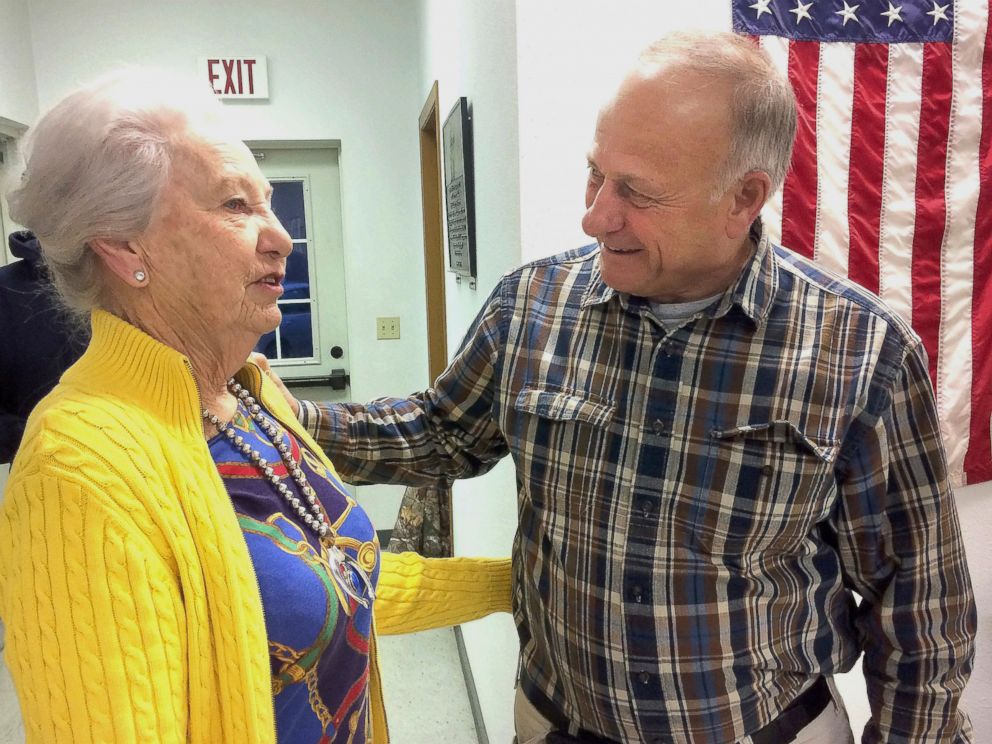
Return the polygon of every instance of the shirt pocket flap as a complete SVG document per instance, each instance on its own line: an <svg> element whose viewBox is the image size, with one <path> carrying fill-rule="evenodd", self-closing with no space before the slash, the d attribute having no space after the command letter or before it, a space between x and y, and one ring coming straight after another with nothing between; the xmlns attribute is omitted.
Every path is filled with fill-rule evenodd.
<svg viewBox="0 0 992 744"><path fill-rule="evenodd" d="M784 443L790 443L827 463L834 463L839 452L839 441L820 439L806 435L794 424L785 420L775 420L767 423L746 425L724 429L715 429L710 432L713 439L722 440L747 439L751 440Z"/></svg>
<svg viewBox="0 0 992 744"><path fill-rule="evenodd" d="M543 418L561 421L581 421L596 426L605 425L614 414L615 405L560 391L552 391L525 387L517 396L514 407L518 411L539 416Z"/></svg>

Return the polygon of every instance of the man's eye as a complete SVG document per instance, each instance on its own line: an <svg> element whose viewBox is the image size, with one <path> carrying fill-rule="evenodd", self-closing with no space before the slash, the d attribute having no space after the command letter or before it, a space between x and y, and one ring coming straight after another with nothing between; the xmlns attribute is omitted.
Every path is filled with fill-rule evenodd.
<svg viewBox="0 0 992 744"><path fill-rule="evenodd" d="M624 198L634 207L640 209L649 207L653 205L655 200L650 197L636 191L623 184L620 189L621 195Z"/></svg>
<svg viewBox="0 0 992 744"><path fill-rule="evenodd" d="M227 201L224 205L225 208L234 211L245 211L248 206L247 201L243 198L234 198Z"/></svg>

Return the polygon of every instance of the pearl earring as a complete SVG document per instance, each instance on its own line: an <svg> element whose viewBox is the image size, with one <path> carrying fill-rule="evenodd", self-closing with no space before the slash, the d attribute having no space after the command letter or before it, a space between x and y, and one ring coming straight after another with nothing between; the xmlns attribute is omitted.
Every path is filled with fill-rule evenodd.
<svg viewBox="0 0 992 744"><path fill-rule="evenodd" d="M134 277L136 281L140 282L144 282L146 278L146 273L142 270L136 270L134 273Z"/></svg>

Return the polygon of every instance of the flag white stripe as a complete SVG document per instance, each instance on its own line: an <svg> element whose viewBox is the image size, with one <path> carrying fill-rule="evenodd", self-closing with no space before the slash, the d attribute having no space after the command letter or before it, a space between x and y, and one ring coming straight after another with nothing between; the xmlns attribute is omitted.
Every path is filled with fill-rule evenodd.
<svg viewBox="0 0 992 744"><path fill-rule="evenodd" d="M912 251L915 223L915 189L921 103L923 47L919 44L895 44L889 46L886 110L885 160L883 178L879 257L879 295L908 322L912 323L912 283L911 279Z"/></svg>
<svg viewBox="0 0 992 744"><path fill-rule="evenodd" d="M949 473L954 486L965 485L964 460L970 443L972 375L972 309L975 227L975 218L980 187L979 154L982 123L982 67L988 15L988 3L958 3L955 7L955 43L953 47L953 87L952 114L947 163L947 185L945 193L947 220L941 256L942 262L940 348L937 370L937 392L938 412L948 459Z"/></svg>
<svg viewBox="0 0 992 744"><path fill-rule="evenodd" d="M817 105L817 224L814 257L822 266L843 276L847 275L849 252L848 195L854 77L855 44L851 43L821 44Z"/></svg>

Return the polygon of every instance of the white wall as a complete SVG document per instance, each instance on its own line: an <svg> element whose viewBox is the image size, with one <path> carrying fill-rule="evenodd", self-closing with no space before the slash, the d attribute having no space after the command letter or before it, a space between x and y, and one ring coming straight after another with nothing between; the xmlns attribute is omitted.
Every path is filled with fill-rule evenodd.
<svg viewBox="0 0 992 744"><path fill-rule="evenodd" d="M388 394L404 394L422 387L427 375L424 295L417 125L422 99L418 90L419 46L416 3L371 3L360 0L306 0L202 3L191 0L93 0L85 3L62 0L30 0L31 26L39 102L45 108L73 87L122 62L194 71L197 56L262 54L268 56L270 101L230 103L244 139L334 139L342 141L340 164L351 360L345 360L352 379L352 395L357 401ZM379 529L392 527L402 489L378 486L359 489L359 497ZM376 342L374 320L377 315L400 316L403 336L399 341Z"/></svg>
<svg viewBox="0 0 992 744"><path fill-rule="evenodd" d="M969 685L965 692L964 703L971 716L976 733L976 742L992 741L992 646L989 641L992 637L992 553L988 548L988 537L992 529L992 482L957 489L955 494L978 610L978 636L975 666Z"/></svg>
<svg viewBox="0 0 992 744"><path fill-rule="evenodd" d="M562 5L554 0L517 0L522 257L527 261L593 242L581 231L587 154L593 135L597 111L643 47L669 31L692 29L728 30L730 26L730 3L725 0L702 0L676 5L655 0L628 0L610 5L608 10L597 0L576 0L568 4L568 23L562 22Z"/></svg>
<svg viewBox="0 0 992 744"><path fill-rule="evenodd" d="M421 0L423 60L420 87L423 100L436 78L439 84L439 111L442 122L459 96L468 97L473 113L477 230L478 290L469 289L467 282L456 284L452 275L447 275L446 292L449 354L456 350L466 329L502 274L520 264L519 195L519 162L517 156L517 89L515 9L512 0ZM509 556L516 525L516 492L513 465L508 459L484 477L455 484L453 499L454 552L459 555ZM512 694L515 677L518 642L511 618L504 614L463 626L465 642L490 742L501 744L512 740Z"/></svg>
<svg viewBox="0 0 992 744"><path fill-rule="evenodd" d="M0 119L8 119L23 125L31 124L37 113L37 98L29 19L28 0L0 0Z"/></svg>

